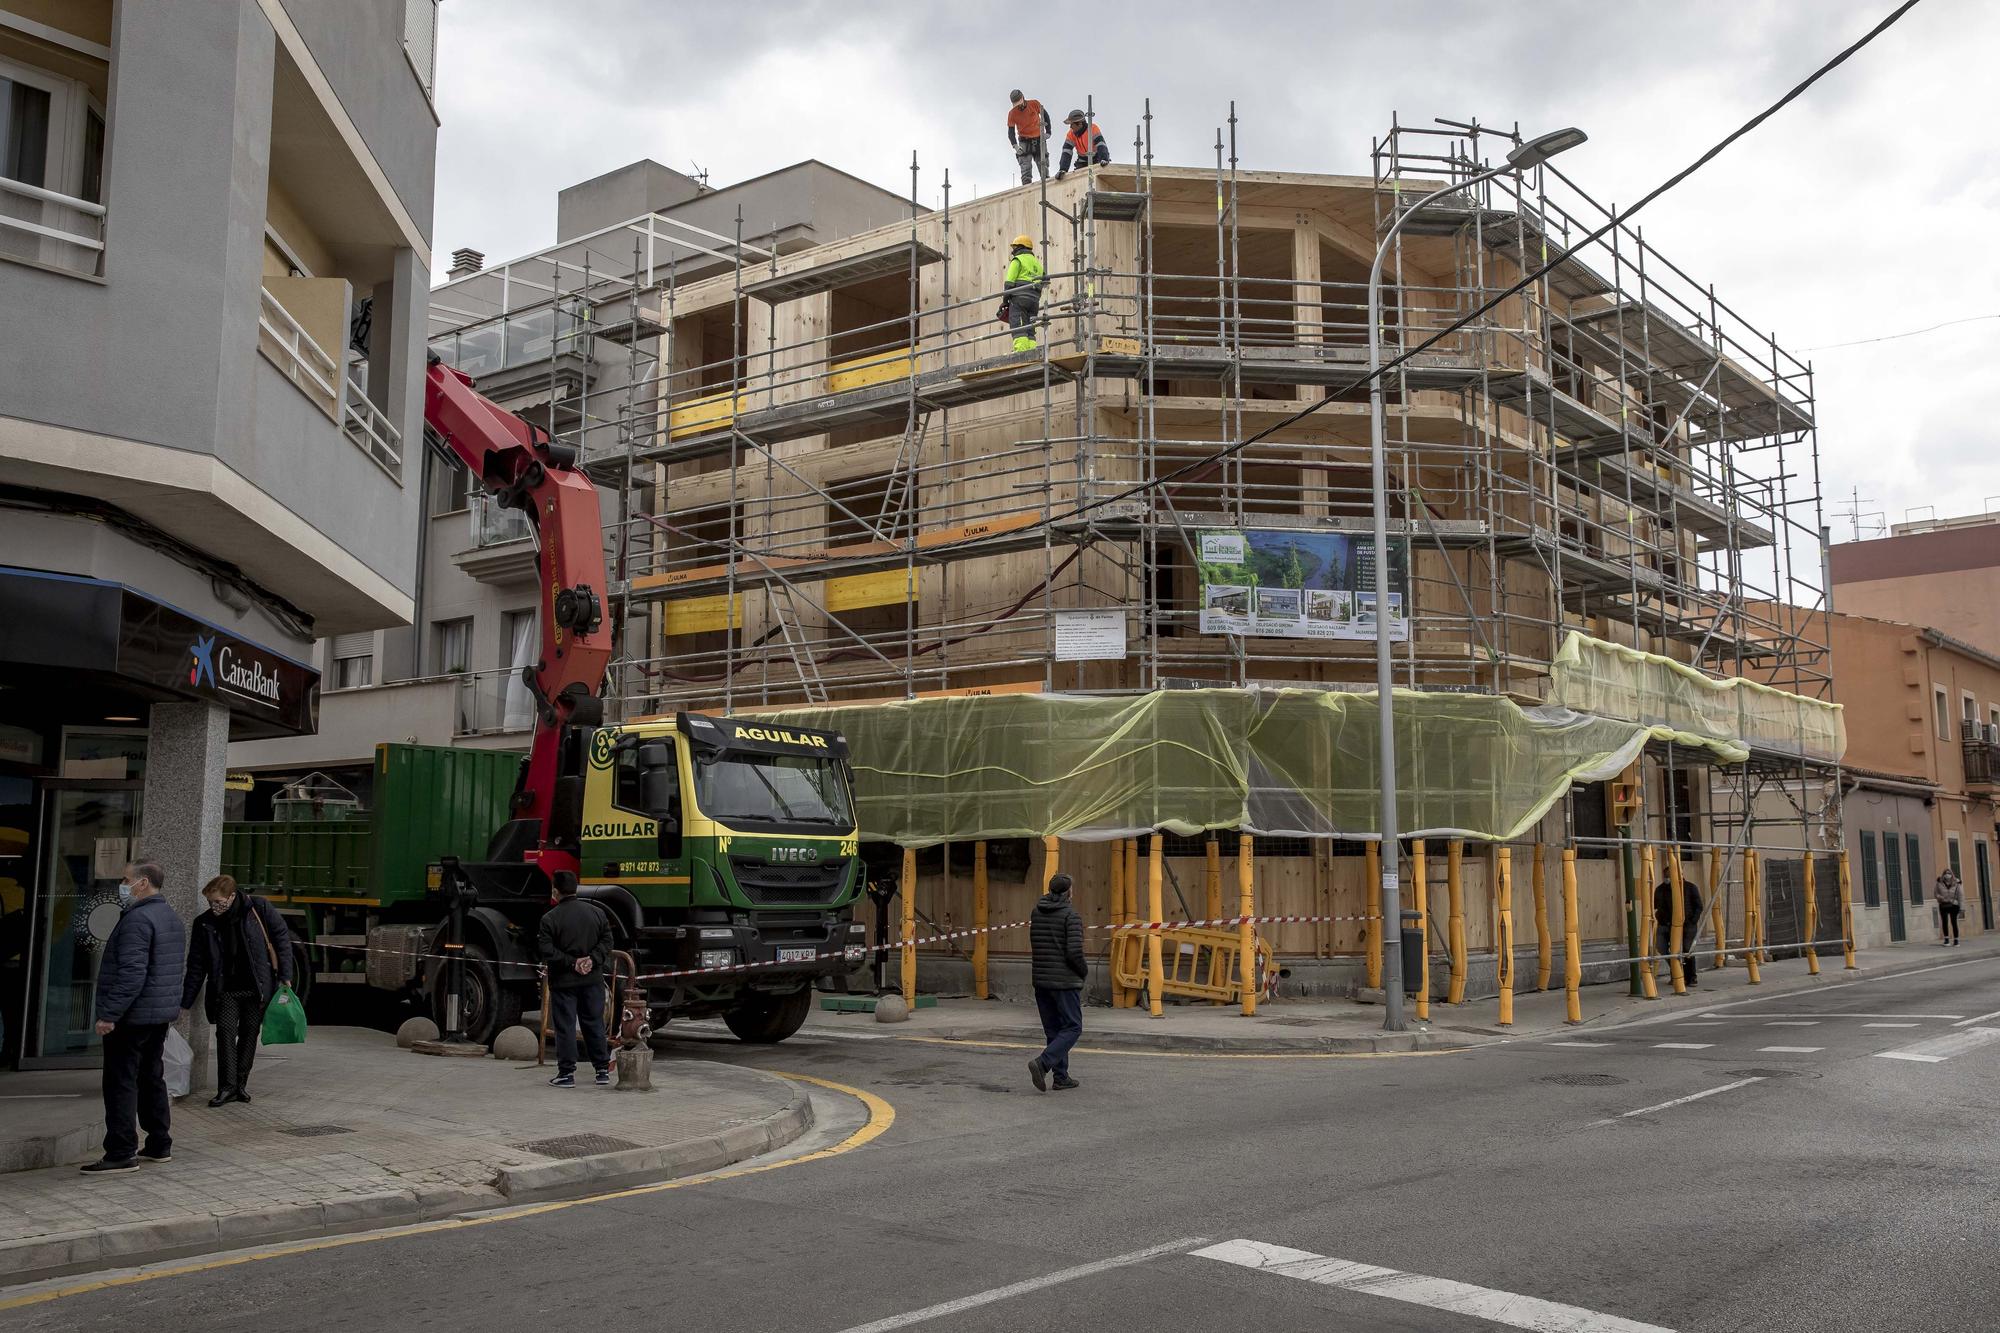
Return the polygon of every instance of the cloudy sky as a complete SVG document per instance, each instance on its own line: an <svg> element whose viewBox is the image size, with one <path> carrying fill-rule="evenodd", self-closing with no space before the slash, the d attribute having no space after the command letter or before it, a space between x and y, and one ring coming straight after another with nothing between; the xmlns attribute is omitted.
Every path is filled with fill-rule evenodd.
<svg viewBox="0 0 2000 1333"><path fill-rule="evenodd" d="M1367 173L1369 145L1393 115L1586 128L1592 141L1563 159L1566 171L1601 201L1626 204L1672 174L1886 15L1893 0L1676 0L1672 3L1494 2L1120 3L1059 6L782 0L684 6L660 0L451 0L440 11L437 258L470 244L498 262L553 241L556 189L646 156L724 185L812 156L901 192L915 150L927 204L949 166L955 198L1004 187L1013 164L1001 123L1010 86L1060 109L1092 98L1113 145L1128 143L1144 97L1153 102L1156 161L1210 165L1215 133L1235 99L1244 168ZM2000 311L2000 173L1991 111L2000 11L1990 0L1926 0L1861 54L1642 215L1647 240L1795 353L1814 350L1828 520L1844 541L1851 491L1893 523L1919 505L1950 515L2000 505L2000 434L1992 406L2000 317L1899 341L1830 347Z"/></svg>

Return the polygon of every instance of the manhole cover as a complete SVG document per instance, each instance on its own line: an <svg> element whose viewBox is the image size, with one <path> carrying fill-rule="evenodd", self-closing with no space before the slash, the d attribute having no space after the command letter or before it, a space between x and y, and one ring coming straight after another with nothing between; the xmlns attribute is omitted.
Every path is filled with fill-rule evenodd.
<svg viewBox="0 0 2000 1333"><path fill-rule="evenodd" d="M643 1145L613 1137L595 1134L578 1134L542 1140L513 1144L514 1148L552 1158L570 1159L637 1149Z"/></svg>
<svg viewBox="0 0 2000 1333"><path fill-rule="evenodd" d="M1622 1085L1628 1082L1627 1078L1605 1074L1593 1074L1586 1073L1545 1076L1538 1080L1544 1083L1564 1086L1585 1087Z"/></svg>
<svg viewBox="0 0 2000 1333"><path fill-rule="evenodd" d="M354 1132L350 1127L328 1124L295 1127L281 1132L289 1136L305 1138L345 1134Z"/></svg>

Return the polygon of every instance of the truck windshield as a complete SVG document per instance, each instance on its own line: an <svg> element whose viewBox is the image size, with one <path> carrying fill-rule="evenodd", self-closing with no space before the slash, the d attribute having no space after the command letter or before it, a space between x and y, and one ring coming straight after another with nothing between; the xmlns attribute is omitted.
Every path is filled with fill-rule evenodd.
<svg viewBox="0 0 2000 1333"><path fill-rule="evenodd" d="M702 761L695 768L700 809L710 818L725 823L821 824L846 830L854 826L851 802L842 768L832 761L808 756L733 754Z"/></svg>

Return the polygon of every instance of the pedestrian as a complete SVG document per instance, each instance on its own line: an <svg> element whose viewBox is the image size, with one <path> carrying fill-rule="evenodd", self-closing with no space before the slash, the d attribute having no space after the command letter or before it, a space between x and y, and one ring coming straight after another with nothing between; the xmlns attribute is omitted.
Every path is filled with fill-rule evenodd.
<svg viewBox="0 0 2000 1333"><path fill-rule="evenodd" d="M1065 177L1071 169L1073 160L1079 170L1088 163L1108 166L1111 161L1110 151L1099 127L1087 117L1082 109L1073 109L1066 117L1067 132L1057 174L1057 180Z"/></svg>
<svg viewBox="0 0 2000 1333"><path fill-rule="evenodd" d="M205 885L201 893L206 909L193 925L186 974L181 986L180 1011L185 1016L205 986L204 1014L216 1027L218 1086L210 1107L252 1100L246 1088L267 1007L281 986L293 983L293 955L289 929L270 901L240 890L232 876L219 875Z"/></svg>
<svg viewBox="0 0 2000 1333"><path fill-rule="evenodd" d="M1934 892L1940 915L1941 946L1950 947L1960 944L1960 925L1963 903L1962 885L1958 875L1947 866L1936 878Z"/></svg>
<svg viewBox="0 0 2000 1333"><path fill-rule="evenodd" d="M1683 897L1682 966L1685 983L1691 987L1698 986L1696 958L1693 947L1699 928L1704 900L1693 878L1683 877ZM1664 959L1668 957L1672 939L1672 877L1661 881L1655 892L1655 903L1657 954Z"/></svg>
<svg viewBox="0 0 2000 1333"><path fill-rule="evenodd" d="M1010 257L1003 279L1002 313L1013 333L1012 350L1016 353L1035 349L1034 325L1038 312L1046 269L1034 252L1032 238L1025 234L1015 236L1010 245Z"/></svg>
<svg viewBox="0 0 2000 1333"><path fill-rule="evenodd" d="M1052 131L1052 124L1048 112L1038 100L1025 98L1021 89L1010 90L1010 108L1006 118L1008 138L1016 156L1022 185L1031 184L1033 170L1038 168L1041 179L1047 180L1049 176L1048 138Z"/></svg>
<svg viewBox="0 0 2000 1333"><path fill-rule="evenodd" d="M1069 1054L1082 1032L1081 992L1088 970L1083 949L1083 929L1080 917L1070 900L1071 877L1063 873L1051 877L1046 894L1038 900L1031 921L1032 979L1046 1043L1044 1050L1028 1063L1030 1077L1038 1091L1046 1091L1050 1074L1058 1091L1079 1086L1069 1075Z"/></svg>
<svg viewBox="0 0 2000 1333"><path fill-rule="evenodd" d="M577 881L573 875L559 874L556 880L557 903L542 916L539 934L539 953L546 968L551 1019L555 1030L558 1074L548 1081L553 1088L574 1088L577 1059L577 1030L581 1022L586 1054L594 1069L597 1086L611 1086L610 1062L605 1024L605 974L611 960L612 936L606 913L595 904L579 898Z"/></svg>
<svg viewBox="0 0 2000 1333"><path fill-rule="evenodd" d="M95 1030L103 1042L102 1088L106 1123L102 1159L81 1167L84 1173L103 1173L135 1169L140 1161L171 1161L170 1106L162 1060L168 1029L180 1009L177 1003L186 956L186 932L176 912L159 894L166 876L157 863L142 860L128 864L118 890L122 914L106 940L98 971L95 1001ZM134 1123L146 1133L142 1150Z"/></svg>

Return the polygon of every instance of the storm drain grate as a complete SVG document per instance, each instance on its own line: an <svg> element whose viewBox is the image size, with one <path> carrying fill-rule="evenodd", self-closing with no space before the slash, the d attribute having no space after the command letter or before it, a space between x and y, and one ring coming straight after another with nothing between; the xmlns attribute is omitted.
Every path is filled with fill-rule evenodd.
<svg viewBox="0 0 2000 1333"><path fill-rule="evenodd" d="M1581 1087L1614 1086L1628 1083L1627 1078L1606 1074L1582 1073L1545 1076L1538 1080L1544 1083L1564 1086Z"/></svg>
<svg viewBox="0 0 2000 1333"><path fill-rule="evenodd" d="M350 1127L330 1124L301 1126L281 1131L288 1136L307 1138L346 1134L354 1132Z"/></svg>
<svg viewBox="0 0 2000 1333"><path fill-rule="evenodd" d="M1804 1070L1779 1068L1745 1068L1723 1071L1730 1075L1741 1078L1777 1079L1782 1078L1817 1077L1816 1073Z"/></svg>
<svg viewBox="0 0 2000 1333"><path fill-rule="evenodd" d="M516 1149L552 1158L569 1159L639 1149L642 1145L618 1138L595 1134L579 1134L510 1145Z"/></svg>

